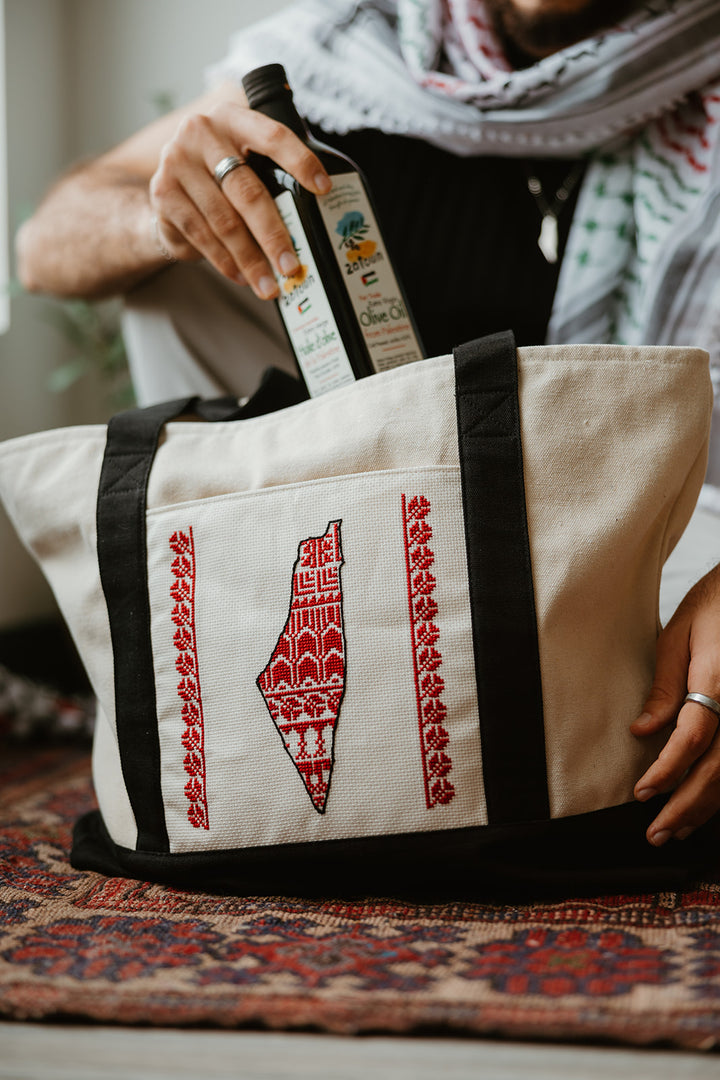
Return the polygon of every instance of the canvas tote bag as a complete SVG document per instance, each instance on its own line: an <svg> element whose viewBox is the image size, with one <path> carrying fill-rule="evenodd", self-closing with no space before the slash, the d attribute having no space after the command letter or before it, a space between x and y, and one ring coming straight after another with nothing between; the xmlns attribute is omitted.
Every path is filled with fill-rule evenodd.
<svg viewBox="0 0 720 1080"><path fill-rule="evenodd" d="M706 353L693 349L578 345L516 349L511 334L501 334L263 416L263 392L243 410L234 402L181 401L119 415L108 425L44 432L0 446L0 492L22 538L43 567L78 646L100 704L92 760L99 810L78 822L71 860L76 867L215 891L315 893L519 889L587 889L667 881L682 872L703 839L655 851L643 836L659 805L634 803L632 787L659 751L661 739L637 740L628 731L652 682L661 568L689 519L704 475L712 397Z"/></svg>

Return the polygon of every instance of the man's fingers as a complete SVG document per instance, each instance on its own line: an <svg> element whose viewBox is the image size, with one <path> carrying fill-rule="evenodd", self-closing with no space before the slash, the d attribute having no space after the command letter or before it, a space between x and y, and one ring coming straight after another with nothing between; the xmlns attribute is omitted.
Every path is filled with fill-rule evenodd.
<svg viewBox="0 0 720 1080"><path fill-rule="evenodd" d="M659 793L674 792L647 830L647 839L658 847L673 837L682 840L720 810L720 718L712 707L693 701L685 702L687 692L705 695L717 703L720 699L720 565L708 573L689 592L658 639L655 683L646 703L644 713L630 728L637 736L658 730L677 716L677 725L664 749L636 785L635 796L642 802Z"/></svg>
<svg viewBox="0 0 720 1080"><path fill-rule="evenodd" d="M221 105L215 115L234 145L240 149L242 158L254 153L267 157L293 176L301 185L314 194L324 194L330 190L332 183L321 161L305 143L287 127L261 113L234 105Z"/></svg>
<svg viewBox="0 0 720 1080"><path fill-rule="evenodd" d="M232 280L249 282L257 295L264 299L277 295L277 286L272 268L241 216L218 185L203 160L197 161L181 145L168 148L150 185L151 201L166 235L179 234L187 245L210 263L221 273ZM269 193L253 173L255 184L275 215L276 234L285 232ZM214 152L218 161L227 156L229 148L216 143ZM284 246L289 247L291 242L285 233ZM231 173L222 184L229 184ZM183 253L177 257L188 257Z"/></svg>
<svg viewBox="0 0 720 1080"><path fill-rule="evenodd" d="M297 268L297 261L291 242L269 194L248 166L241 171L249 173L249 183L256 187L249 199L251 206L253 199L262 199L264 206L253 211L248 210L247 198L238 200L241 210L237 209L227 196L234 173L229 174L223 182L223 190L206 174L197 170L185 177L183 188L189 200L195 207L205 227L198 230L203 244L202 252L219 269L229 277L236 277L240 272L259 297L264 299L277 294L275 273L288 274ZM271 262L261 244L271 249ZM198 229L197 221L193 221L194 228Z"/></svg>
<svg viewBox="0 0 720 1080"><path fill-rule="evenodd" d="M635 798L646 801L659 793L670 791L679 784L683 776L708 749L713 741L718 727L718 718L709 710L694 703L683 704L689 681L694 680L693 684L715 687L717 677L713 670L712 653L703 648L691 658L691 624L680 608L658 639L655 681L641 716L630 728L635 735L643 735L656 731L677 718L676 727L657 759L635 785Z"/></svg>
<svg viewBox="0 0 720 1080"><path fill-rule="evenodd" d="M158 223L164 237L168 238L169 250L180 258L190 258L189 252L194 253L194 257L203 257L225 276L239 282L243 281L242 271L229 251L216 236L203 215L193 201L181 187L175 186L173 190L164 191L161 203L162 209L158 214ZM270 282L275 285L274 278Z"/></svg>
<svg viewBox="0 0 720 1080"><path fill-rule="evenodd" d="M654 682L641 714L633 723L630 729L633 734L640 736L654 733L676 719L685 696L687 675L690 656L689 647L689 628L684 620L674 618L659 636L656 648L656 668Z"/></svg>
<svg viewBox="0 0 720 1080"><path fill-rule="evenodd" d="M713 741L718 727L718 719L711 711L693 703L688 703L680 710L676 728L657 759L638 782L635 789L635 796L642 802L659 793L669 791L678 785L683 776L708 749Z"/></svg>
<svg viewBox="0 0 720 1080"><path fill-rule="evenodd" d="M639 780L635 788L635 797L644 802L657 794L676 790L647 832L648 840L658 846L673 836L684 837L691 830L702 824L720 808L720 737L718 733L720 718L712 708L695 701L684 701L688 690L706 695L715 700L720 700L720 667L718 663L715 631L708 638L698 633L695 625L692 655L689 644L685 649L688 659L676 727L657 759ZM675 639L678 646L690 637L684 632Z"/></svg>
<svg viewBox="0 0 720 1080"><path fill-rule="evenodd" d="M700 826L706 823L720 808L720 740L716 737L708 751L693 767L647 830L647 839L655 846L661 846L671 838L684 839Z"/></svg>
<svg viewBox="0 0 720 1080"><path fill-rule="evenodd" d="M255 242L248 244L244 234L227 237L223 228L222 215L210 219L215 231L233 252L245 276L260 296L267 296L267 271L286 276L297 272L299 264L291 238L281 218L273 199L251 164L244 164L227 175L222 184L222 194L245 224ZM242 160L253 154L265 156L283 168L309 190L318 193L331 188L331 182L318 158L301 139L285 126L257 112L231 105L219 107L216 115L209 118L210 125L214 122L228 137L228 144L218 144L205 129L203 141L203 154L206 168L211 174L221 157L238 151ZM239 248L233 242L237 237L241 242Z"/></svg>
<svg viewBox="0 0 720 1080"><path fill-rule="evenodd" d="M220 188L213 180L192 193L194 200L206 217L215 234L233 255L248 280L260 295L265 295L265 290L259 287L263 277L273 273L287 276L297 271L299 264L291 238L282 220L272 197L250 164L245 164L226 175ZM207 157L206 162L209 168L212 161L216 165L220 158Z"/></svg>
<svg viewBox="0 0 720 1080"><path fill-rule="evenodd" d="M292 131L267 117L237 105L224 104L207 115L197 114L186 118L165 150L151 184L151 202L158 218L176 230L195 249L227 277L246 280L261 299L277 295L276 275L291 275L299 266L293 244L271 195L251 165L243 160L252 151L270 157L312 190L326 190L332 185L318 159ZM218 186L213 172L219 162L230 156L240 157L244 164L228 173ZM178 200L178 188L185 193L188 201Z"/></svg>
<svg viewBox="0 0 720 1080"><path fill-rule="evenodd" d="M184 137L198 149L197 167L185 170L181 182L188 194L205 218L217 238L234 258L235 262L257 294L263 298L276 294L275 274L288 275L297 271L299 265L291 239L269 192L242 152L238 154L235 143L228 138L221 138L211 117L195 116L185 122ZM229 157L239 157L243 163L228 173L218 185L214 175L217 165ZM279 124L273 124L276 128L299 140Z"/></svg>

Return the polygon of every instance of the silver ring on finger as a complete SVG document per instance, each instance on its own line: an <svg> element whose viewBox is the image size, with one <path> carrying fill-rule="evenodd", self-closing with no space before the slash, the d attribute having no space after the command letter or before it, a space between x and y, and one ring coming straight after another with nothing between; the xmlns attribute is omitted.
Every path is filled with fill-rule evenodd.
<svg viewBox="0 0 720 1080"><path fill-rule="evenodd" d="M702 693L691 692L686 695L683 703L694 702L703 705L715 713L720 720L720 703L712 697Z"/></svg>
<svg viewBox="0 0 720 1080"><path fill-rule="evenodd" d="M220 160L213 170L213 175L218 186L222 186L223 181L229 173L248 164L245 160L233 155L229 155Z"/></svg>

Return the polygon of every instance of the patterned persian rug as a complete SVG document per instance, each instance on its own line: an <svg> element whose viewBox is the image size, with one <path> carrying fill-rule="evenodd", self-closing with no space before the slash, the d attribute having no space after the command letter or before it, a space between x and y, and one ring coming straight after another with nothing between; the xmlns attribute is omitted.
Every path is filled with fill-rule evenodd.
<svg viewBox="0 0 720 1080"><path fill-rule="evenodd" d="M73 871L68 861L71 827L76 817L93 806L86 743L47 744L28 749L6 741L0 748L0 1017L16 1020L68 1019L123 1024L245 1026L347 1033L426 1033L605 1042L715 1049L720 1045L720 875L685 892L611 897L509 907L469 903L417 905L392 900L351 902L219 897Z"/></svg>

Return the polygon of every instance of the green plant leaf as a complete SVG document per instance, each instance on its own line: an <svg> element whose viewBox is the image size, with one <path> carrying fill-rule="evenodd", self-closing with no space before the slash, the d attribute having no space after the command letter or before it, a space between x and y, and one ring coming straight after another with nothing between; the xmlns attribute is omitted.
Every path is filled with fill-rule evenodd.
<svg viewBox="0 0 720 1080"><path fill-rule="evenodd" d="M74 356L54 371L47 382L52 392L62 392L93 371L97 372L105 384L107 400L112 406L119 407L132 403L133 393L129 375L126 352L120 326L119 306L112 302L91 303L83 300L59 301L43 311L42 317L60 333L73 348Z"/></svg>
<svg viewBox="0 0 720 1080"><path fill-rule="evenodd" d="M77 382L77 380L87 374L90 369L88 362L84 357L77 357L59 367L50 373L47 382L48 389L54 393L64 392Z"/></svg>
<svg viewBox="0 0 720 1080"><path fill-rule="evenodd" d="M155 92L150 96L150 101L159 117L171 111L175 108L175 96L170 90L160 90Z"/></svg>

